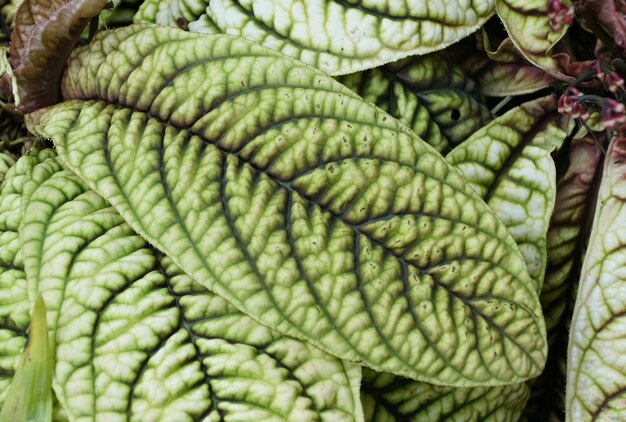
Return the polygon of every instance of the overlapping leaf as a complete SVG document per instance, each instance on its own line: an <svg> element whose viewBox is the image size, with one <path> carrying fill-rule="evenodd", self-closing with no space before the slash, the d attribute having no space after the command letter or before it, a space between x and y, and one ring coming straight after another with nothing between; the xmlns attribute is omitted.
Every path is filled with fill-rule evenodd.
<svg viewBox="0 0 626 422"><path fill-rule="evenodd" d="M391 374L379 373L363 368L362 399L366 421L377 422L410 421L420 422L427 421L517 421L529 394L529 389L526 383L522 383L499 387L458 388L432 385L398 377Z"/></svg>
<svg viewBox="0 0 626 422"><path fill-rule="evenodd" d="M0 186L4 179L6 174L13 165L15 164L16 160L14 155L8 152L0 152Z"/></svg>
<svg viewBox="0 0 626 422"><path fill-rule="evenodd" d="M18 227L21 220L22 196L24 185L36 167L50 156L50 151L35 152L22 158L19 165L13 166L8 172L0 194L0 408L4 400L11 380L19 361L20 356L26 343L27 328L30 320L26 281L20 249Z"/></svg>
<svg viewBox="0 0 626 422"><path fill-rule="evenodd" d="M533 383L531 396L526 413L531 420L562 420L564 414L567 342L570 322L574 304L576 288L580 274L580 267L588 234L585 225L590 223L589 216L593 214L593 195L595 183L601 160L601 150L590 134L582 138L574 140L570 143L569 164L567 171L557 184L557 193L555 209L552 216L548 233L548 263L545 280L540 297L546 321L549 349L548 360L543 374Z"/></svg>
<svg viewBox="0 0 626 422"><path fill-rule="evenodd" d="M51 352L48 339L48 331L46 321L46 309L43 300L40 296L35 304L31 318L29 328L28 343L20 358L19 363L0 411L0 421L26 421L51 422L53 417L52 406L52 367Z"/></svg>
<svg viewBox="0 0 626 422"><path fill-rule="evenodd" d="M31 117L41 120L37 132L53 139L65 163L112 203L136 231L170 256L186 272L254 318L293 337L304 338L339 357L417 379L462 386L511 383L539 374L545 360L545 332L537 298L523 261L505 227L457 173L440 156L397 121L320 72L239 38L193 34L178 30L140 26L100 34L89 47L77 51L70 62L63 87L67 101Z"/></svg>
<svg viewBox="0 0 626 422"><path fill-rule="evenodd" d="M56 103L59 98L59 84L62 70L69 54L81 33L92 17L96 16L106 4L106 0L33 0L22 2L15 15L15 23L9 50L11 63L18 86L18 94L15 100L17 108L23 112L30 112L44 106Z"/></svg>
<svg viewBox="0 0 626 422"><path fill-rule="evenodd" d="M415 133L440 152L447 151L464 140L489 120L490 116L489 110L481 103L482 98L474 81L463 73L461 69L437 53L406 59L378 68L341 77L339 81L410 127Z"/></svg>
<svg viewBox="0 0 626 422"><path fill-rule="evenodd" d="M46 301L51 343L56 353L54 384L59 400L72 420L107 418L154 420L290 420L353 421L362 419L358 394L360 368L332 357L305 343L282 336L244 316L222 299L208 292L180 271L169 259L158 254L127 226L116 211L94 192L87 189L74 174L58 170L36 173L28 183L30 192L19 232L30 291L39 291Z"/></svg>
<svg viewBox="0 0 626 422"><path fill-rule="evenodd" d="M624 280L626 280L626 183L626 140L622 138L613 138L607 154L589 244L583 265L572 322L568 350L568 358L566 403L567 421L593 420L618 420L624 415L626 399L626 342L624 336L626 328L626 292Z"/></svg>
<svg viewBox="0 0 626 422"><path fill-rule="evenodd" d="M554 208L556 192L556 174L554 162L550 154L561 145L571 130L569 120L564 120L556 111L555 102L552 97L546 97L522 105L508 112L481 129L447 155L447 160L457 168L506 225L519 246L537 291L541 290L547 259L547 243L546 239L550 217Z"/></svg>
<svg viewBox="0 0 626 422"><path fill-rule="evenodd" d="M566 81L571 82L584 70L592 66L595 61L576 61L576 57L572 56L571 50L564 45L558 45L559 41L564 37L568 29L567 25L557 31L551 29L548 13L548 0L498 0L496 6L497 12L509 35L512 42L529 61L556 78Z"/></svg>
<svg viewBox="0 0 626 422"><path fill-rule="evenodd" d="M185 28L197 32L220 33L243 36L314 66L330 74L345 74L382 65L412 55L423 54L446 47L476 30L491 16L495 8L495 0L450 1L446 0L425 0L420 2L330 0L286 0L279 2L271 0L149 0L144 2L135 18L135 22L147 22Z"/></svg>
<svg viewBox="0 0 626 422"><path fill-rule="evenodd" d="M503 97L511 95L521 95L531 93L547 87L555 79L541 69L529 63L513 45L509 37L494 46L489 38L489 34L484 30L476 32L475 36L464 40L450 47L443 52L448 60L458 64L466 74L475 80L481 93L486 96Z"/></svg>

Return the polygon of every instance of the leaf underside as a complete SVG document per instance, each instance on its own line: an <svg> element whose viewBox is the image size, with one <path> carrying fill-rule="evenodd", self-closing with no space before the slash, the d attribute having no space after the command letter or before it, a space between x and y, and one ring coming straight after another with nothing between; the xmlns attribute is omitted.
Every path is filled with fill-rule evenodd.
<svg viewBox="0 0 626 422"><path fill-rule="evenodd" d="M17 10L9 51L11 63L18 84L19 98L16 102L19 110L26 113L48 105L55 104L59 99L58 87L64 65L69 54L81 33L92 17L96 16L106 4L106 0L29 0L21 3Z"/></svg>
<svg viewBox="0 0 626 422"><path fill-rule="evenodd" d="M370 101L408 126L421 138L440 152L445 152L463 141L470 135L485 124L490 118L489 110L482 104L477 84L458 67L452 64L439 53L433 53L428 55L409 58L378 68L337 78L340 82L357 93L366 100Z"/></svg>
<svg viewBox="0 0 626 422"><path fill-rule="evenodd" d="M626 275L626 204L626 167L624 163L626 156L626 145L623 138L616 137L612 140L606 155L595 215L586 255L583 264L576 302L572 318L571 331L574 335L570 336L568 350L566 404L567 420L619 420L626 410L625 405L626 377L624 360L626 344L624 337L626 308L626 296L624 286Z"/></svg>
<svg viewBox="0 0 626 422"><path fill-rule="evenodd" d="M455 171L439 155L399 123L320 72L239 38L193 34L173 29L133 26L100 34L89 47L80 50L71 58L63 87L67 101L30 117L41 122L35 130L54 141L65 163L116 208L133 228L170 257L187 273L255 319L286 334L305 339L339 357L416 379L459 386L504 384L538 375L545 358L545 333L538 300L517 249L505 227Z"/></svg>
<svg viewBox="0 0 626 422"><path fill-rule="evenodd" d="M54 389L70 419L95 419L97 415L130 420L178 420L183 417L193 420L266 420L357 421L363 419L358 396L360 367L341 361L303 342L283 336L251 320L184 274L172 262L149 247L100 196L90 190L73 174L59 168L57 158L50 158L33 174L20 231L29 291L39 291L46 300L51 344L56 352Z"/></svg>
<svg viewBox="0 0 626 422"><path fill-rule="evenodd" d="M334 75L351 73L361 70L375 67L412 55L418 55L441 49L474 32L492 15L495 9L495 0L474 0L467 2L440 0L427 0L419 2L399 2L392 0L367 0L363 1L345 0L286 0L279 2L267 0L149 0L143 3L134 19L136 23L154 23L176 27L183 27L193 32L220 33L245 37Z"/></svg>

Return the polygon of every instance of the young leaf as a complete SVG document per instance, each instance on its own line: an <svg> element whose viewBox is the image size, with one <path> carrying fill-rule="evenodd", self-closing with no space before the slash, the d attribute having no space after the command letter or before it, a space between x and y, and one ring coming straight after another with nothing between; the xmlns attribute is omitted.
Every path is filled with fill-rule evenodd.
<svg viewBox="0 0 626 422"><path fill-rule="evenodd" d="M378 68L345 76L337 79L342 83L356 92L365 99L372 102L413 129L415 133L440 152L447 151L464 140L489 120L490 116L489 110L479 102L482 100L475 82L464 74L462 70L437 53L406 59Z"/></svg>
<svg viewBox="0 0 626 422"><path fill-rule="evenodd" d="M572 121L564 120L557 112L553 97L545 97L522 105L493 120L448 154L446 159L457 168L506 225L520 249L537 291L541 291L546 266L547 254L546 238L550 217L554 208L556 192L556 172L554 162L550 154L561 146L571 129Z"/></svg>
<svg viewBox="0 0 626 422"><path fill-rule="evenodd" d="M485 421L489 420L517 422L529 394L529 389L526 383L521 383L499 387L458 388L432 385L418 382L385 373L380 373L364 368L361 394L366 422L415 421Z"/></svg>
<svg viewBox="0 0 626 422"><path fill-rule="evenodd" d="M18 85L18 96L19 110L26 113L57 102L60 94L58 88L63 67L69 54L78 38L90 19L98 14L106 4L106 0L24 0L16 12L14 29L9 50L11 62Z"/></svg>
<svg viewBox="0 0 626 422"><path fill-rule="evenodd" d="M210 293L178 269L169 259L158 254L127 226L115 210L67 170L31 180L31 191L21 227L22 248L30 289L40 291L47 301L51 340L56 353L55 390L71 420L94 419L105 414L114 419L171 420L265 420L356 421L363 420L359 399L360 367L332 357L303 342L280 335L238 312L224 300Z"/></svg>
<svg viewBox="0 0 626 422"><path fill-rule="evenodd" d="M412 55L420 55L444 48L475 31L493 14L496 0L473 0L469 2L452 2L445 0L423 0L419 2L398 2L393 0L371 1L358 1L318 0L314 1L286 0L279 2L272 0L149 0L144 2L135 18L135 22L157 23L174 27L186 27L190 30L242 36L293 57L333 75L352 73L357 71L382 65Z"/></svg>
<svg viewBox="0 0 626 422"><path fill-rule="evenodd" d="M305 339L338 357L421 380L457 385L503 384L537 375L545 360L544 327L537 298L518 250L505 227L456 172L439 155L404 126L323 73L240 38L198 35L161 27L133 26L105 33L72 57L63 88L68 101L30 117L41 122L36 131L53 140L66 164L113 205L137 232L172 258L185 272L253 318L288 335Z"/></svg>
<svg viewBox="0 0 626 422"><path fill-rule="evenodd" d="M11 382L8 393L0 411L0 421L27 421L48 422L52 421L52 370L50 357L51 353L48 341L48 331L46 321L46 308L43 300L40 296L35 303L29 326L29 337L28 344L21 356L19 364Z"/></svg>
<svg viewBox="0 0 626 422"><path fill-rule="evenodd" d="M571 323L568 356L566 403L567 420L573 421L586 420L619 420L625 411L626 371L625 353L626 343L624 338L626 307L626 295L624 287L626 276L626 206L625 202L626 194L626 139L616 136L611 142L605 160L592 231L583 265L574 312Z"/></svg>

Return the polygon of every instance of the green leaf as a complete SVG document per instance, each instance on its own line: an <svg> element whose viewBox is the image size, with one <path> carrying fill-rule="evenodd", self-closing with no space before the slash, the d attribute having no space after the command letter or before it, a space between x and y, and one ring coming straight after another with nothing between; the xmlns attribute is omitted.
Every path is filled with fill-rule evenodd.
<svg viewBox="0 0 626 422"><path fill-rule="evenodd" d="M556 192L556 172L554 162L550 154L559 148L571 130L572 122L568 119L564 120L557 111L553 97L545 97L522 105L493 120L448 154L447 160L457 168L506 225L520 249L537 291L541 291L547 260L547 248L546 239L550 217L554 208Z"/></svg>
<svg viewBox="0 0 626 422"><path fill-rule="evenodd" d="M425 381L458 385L500 385L538 375L545 361L545 333L538 299L517 248L505 227L456 172L437 153L403 125L319 71L240 38L192 34L173 29L139 26L103 33L71 59L63 88L68 101L30 117L41 120L37 132L52 139L65 163L116 208L133 228L172 259L188 274L253 318L287 335L305 339L340 358Z"/></svg>
<svg viewBox="0 0 626 422"><path fill-rule="evenodd" d="M558 182L556 204L551 220L547 238L548 242L548 264L545 280L540 297L544 311L548 333L549 352L545 370L542 374L532 385L531 398L525 413L530 420L562 420L565 411L566 358L569 327L572 315L582 260L588 237L588 231L585 226L590 223L590 218L593 214L593 203L588 199L593 197L596 181L601 168L601 150L590 134L572 141L569 147L569 166L565 174Z"/></svg>
<svg viewBox="0 0 626 422"><path fill-rule="evenodd" d="M52 376L51 353L48 341L48 331L46 321L46 308L43 300L40 296L35 303L29 328L28 344L21 356L19 363L0 413L0 420L7 421L25 422L29 421L46 422L52 421L52 389L51 382Z"/></svg>
<svg viewBox="0 0 626 422"><path fill-rule="evenodd" d="M16 162L14 155L8 152L0 152L0 186L4 179L6 174L9 170Z"/></svg>
<svg viewBox="0 0 626 422"><path fill-rule="evenodd" d="M366 422L413 421L417 422L432 421L517 421L530 390L525 382L501 387L488 387L460 388L430 385L384 373L380 373L364 368L361 392Z"/></svg>
<svg viewBox="0 0 626 422"><path fill-rule="evenodd" d="M30 176L34 168L49 157L49 152L41 152L35 151L29 155L24 157L8 171L0 196L0 408L4 401L12 378L26 343L27 330L30 319L30 310L27 293L27 286L20 249L18 227L21 220L22 195L25 182Z"/></svg>
<svg viewBox="0 0 626 422"><path fill-rule="evenodd" d="M583 264L576 302L571 324L568 357L566 404L567 419L572 421L585 420L619 420L624 414L626 383L626 365L624 361L626 342L624 337L626 308L626 296L624 285L626 274L626 210L626 186L626 143L624 138L616 137L611 140L604 163L604 167L589 244Z"/></svg>
<svg viewBox="0 0 626 422"><path fill-rule="evenodd" d="M57 171L39 179L35 177L29 182L31 190L21 226L22 251L30 290L40 291L47 302L51 344L55 351L54 388L70 420L93 419L106 415L111 419L178 420L185 417L191 420L284 420L357 421L362 419L358 395L360 367L341 361L303 342L283 336L253 321L182 273L170 260L154 251L128 226L111 206L68 171Z"/></svg>
<svg viewBox="0 0 626 422"><path fill-rule="evenodd" d="M440 152L447 151L453 146L462 142L470 135L485 124L490 118L489 110L481 103L482 98L474 81L464 74L462 70L437 53L406 59L378 68L345 76L337 79L342 83L356 92L365 99L372 102L413 129L415 133Z"/></svg>
<svg viewBox="0 0 626 422"><path fill-rule="evenodd" d="M148 22L177 27L184 27L195 32L221 33L245 37L316 67L333 75L350 73L388 63L412 55L424 54L441 49L467 36L485 23L495 10L495 0L474 0L468 3L451 2L446 0L425 0L417 2L334 0L305 1L301 0L285 0L277 3L273 0L147 0L142 5L134 21L138 23Z"/></svg>

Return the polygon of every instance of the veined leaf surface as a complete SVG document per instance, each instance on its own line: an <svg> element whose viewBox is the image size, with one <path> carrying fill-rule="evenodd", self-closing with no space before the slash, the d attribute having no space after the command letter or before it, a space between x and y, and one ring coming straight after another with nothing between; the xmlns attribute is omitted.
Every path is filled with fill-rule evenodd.
<svg viewBox="0 0 626 422"><path fill-rule="evenodd" d="M596 420L619 420L625 413L626 371L626 341L624 337L626 326L626 291L625 287L626 273L626 176L626 139L617 137L612 140L606 155L593 226L582 270L575 307L572 319L568 349L568 360L566 400L567 421Z"/></svg>
<svg viewBox="0 0 626 422"><path fill-rule="evenodd" d="M178 27L182 26L196 32L221 33L245 37L309 64L331 74L345 74L382 65L412 55L418 55L441 49L474 32L492 15L495 9L496 0L424 0L417 2L400 2L392 0L284 0L279 2L267 0L149 0L143 3L135 18L135 23L146 22Z"/></svg>
<svg viewBox="0 0 626 422"><path fill-rule="evenodd" d="M481 96L475 82L458 67L438 53L409 58L374 69L340 77L339 81L356 92L365 99L372 102L413 129L416 134L440 152L445 152L461 142L486 123L490 118L489 110L481 103Z"/></svg>
<svg viewBox="0 0 626 422"><path fill-rule="evenodd" d="M499 387L485 387L461 388L438 386L418 382L386 373L380 373L364 368L361 391L365 417L365 421L378 422L412 421L417 422L454 421L504 421L517 422L529 394L529 389L527 383L521 383Z"/></svg>
<svg viewBox="0 0 626 422"><path fill-rule="evenodd" d="M106 418L125 420L213 420L362 421L359 397L360 369L357 365L339 360L305 343L279 334L243 315L225 301L191 280L167 258L157 253L127 225L114 209L70 172L63 170L30 181L31 191L22 221L20 234L29 287L46 298L51 344L55 352L54 388L60 401L71 420Z"/></svg>
<svg viewBox="0 0 626 422"><path fill-rule="evenodd" d="M538 300L515 243L497 217L443 158L404 126L323 73L240 38L196 35L179 30L137 26L104 33L71 58L64 83L65 102L38 113L38 133L53 139L64 162L117 209L132 228L173 259L185 272L253 318L288 335L304 339L341 358L420 380L451 385L499 385L538 375L545 361L545 331Z"/></svg>
<svg viewBox="0 0 626 422"><path fill-rule="evenodd" d="M10 383L26 343L27 331L30 319L26 280L20 248L18 229L22 213L22 194L25 183L36 166L50 155L49 151L42 151L23 157L18 164L13 166L8 172L0 193L0 408L4 401Z"/></svg>
<svg viewBox="0 0 626 422"><path fill-rule="evenodd" d="M556 172L554 162L550 154L561 146L571 129L569 120L564 121L556 110L554 98L546 97L519 106L494 120L448 154L446 159L458 169L506 225L519 246L537 291L541 290L547 259L547 248L546 239L550 217L554 208L556 192Z"/></svg>
<svg viewBox="0 0 626 422"><path fill-rule="evenodd" d="M548 243L548 263L545 280L540 297L547 325L549 350L547 363L543 373L532 385L531 398L525 411L529 420L554 421L562 421L565 413L566 359L569 327L573 310L582 260L589 232L586 227L590 222L589 217L593 215L594 204L590 200L595 192L597 176L601 169L601 150L590 134L574 140L569 144L569 166L565 174L558 182L555 209L551 218L547 239Z"/></svg>
<svg viewBox="0 0 626 422"><path fill-rule="evenodd" d="M547 87L547 86L556 80L543 70L528 62L512 43L509 37L503 40L497 45L492 45L487 31L483 28L472 36L446 49L443 53L448 60L458 64L467 75L475 80L482 94L488 96L503 97L511 95L521 95L531 93Z"/></svg>
<svg viewBox="0 0 626 422"><path fill-rule="evenodd" d="M12 153L5 152L0 152L0 186L4 179L6 174L10 168L12 166L15 164L16 160Z"/></svg>

